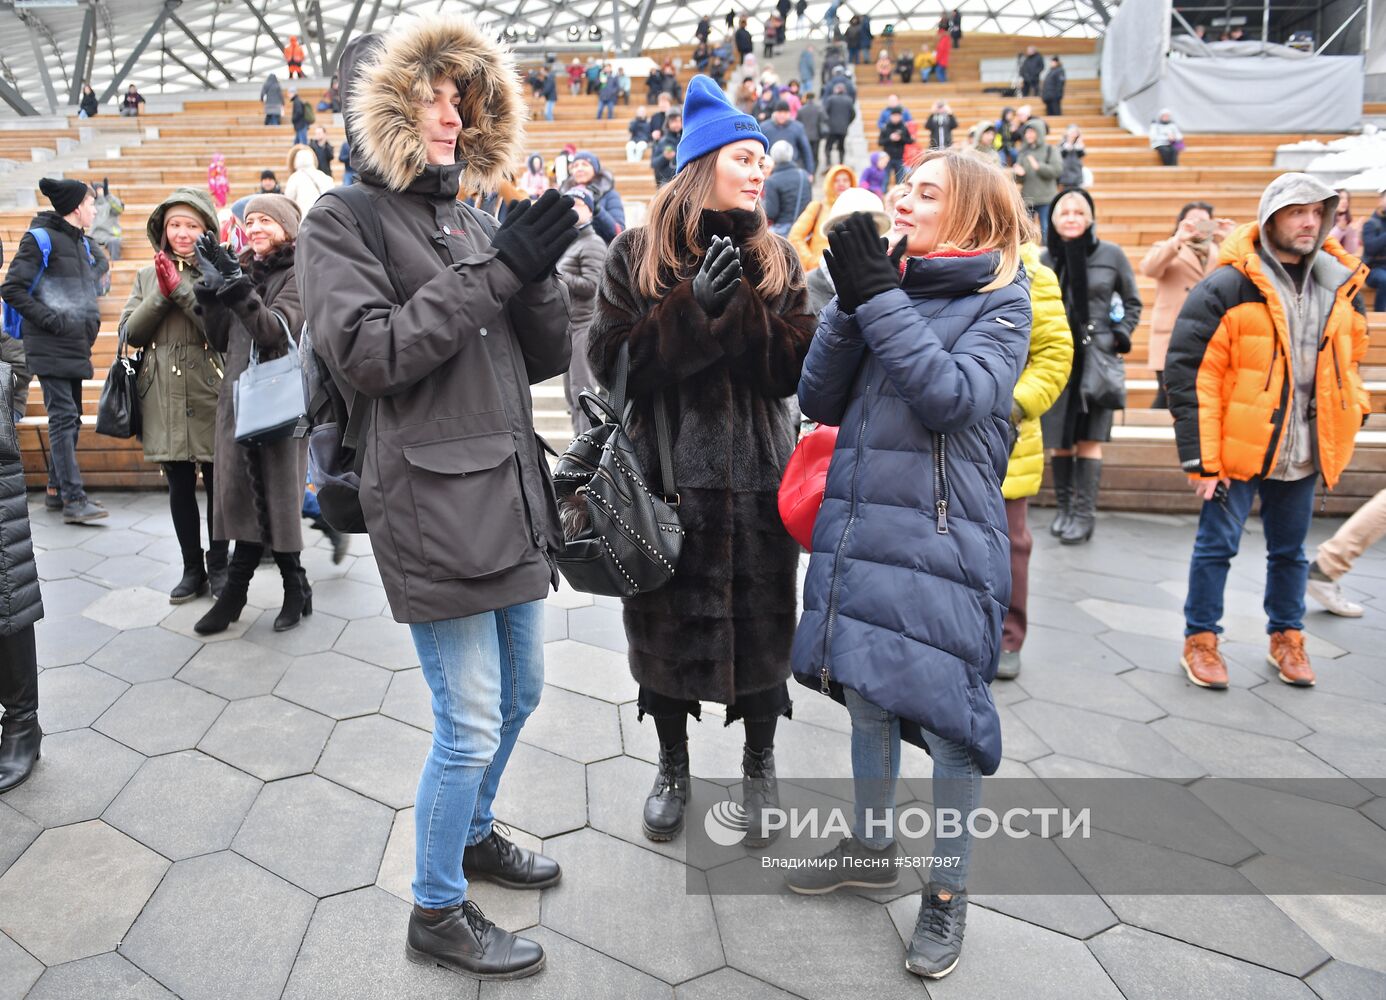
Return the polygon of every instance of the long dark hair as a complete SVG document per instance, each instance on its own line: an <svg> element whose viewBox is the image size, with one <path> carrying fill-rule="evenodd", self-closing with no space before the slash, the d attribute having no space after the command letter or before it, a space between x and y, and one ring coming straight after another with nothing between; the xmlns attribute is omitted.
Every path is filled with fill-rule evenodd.
<svg viewBox="0 0 1386 1000"><path fill-rule="evenodd" d="M1196 210L1203 210L1209 215L1210 219L1214 217L1215 213L1213 205L1204 201L1194 201L1186 204L1181 208L1177 216L1173 232L1177 233L1179 226L1185 219L1190 212Z"/></svg>

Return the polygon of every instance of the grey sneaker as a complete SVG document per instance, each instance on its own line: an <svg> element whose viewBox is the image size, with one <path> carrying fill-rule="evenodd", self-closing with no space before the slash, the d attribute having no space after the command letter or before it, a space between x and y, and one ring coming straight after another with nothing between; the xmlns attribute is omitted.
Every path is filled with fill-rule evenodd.
<svg viewBox="0 0 1386 1000"><path fill-rule="evenodd" d="M932 979L940 979L952 972L959 962L965 928L967 892L949 890L937 883L929 883L923 895L914 933L907 950L906 969L913 974ZM939 893L951 892L951 899L941 899Z"/></svg>
<svg viewBox="0 0 1386 1000"><path fill-rule="evenodd" d="M996 680L1011 680L1017 677L1021 669L1021 656L1019 651L1006 651L1002 650L996 675Z"/></svg>
<svg viewBox="0 0 1386 1000"><path fill-rule="evenodd" d="M808 859L804 867L792 869L786 877L786 885L794 892L808 895L825 894L847 886L871 889L890 888L899 883L898 846L894 843L880 850L872 849L852 836L841 840L837 846L815 859Z"/></svg>
<svg viewBox="0 0 1386 1000"><path fill-rule="evenodd" d="M1335 581L1327 578L1319 579L1311 575L1306 588L1307 594L1332 614L1343 617L1356 618L1362 617L1364 613L1363 606L1349 600L1345 597L1339 584Z"/></svg>
<svg viewBox="0 0 1386 1000"><path fill-rule="evenodd" d="M84 523L108 517L110 513L105 509L93 503L85 497L79 500L65 503L63 507L63 522L71 524Z"/></svg>

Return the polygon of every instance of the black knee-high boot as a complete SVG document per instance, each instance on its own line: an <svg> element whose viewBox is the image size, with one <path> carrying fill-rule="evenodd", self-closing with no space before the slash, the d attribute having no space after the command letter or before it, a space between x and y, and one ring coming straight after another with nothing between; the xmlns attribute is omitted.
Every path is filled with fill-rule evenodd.
<svg viewBox="0 0 1386 1000"><path fill-rule="evenodd" d="M298 552L276 552L274 559L281 573L284 586L284 604L274 623L274 631L279 632L291 629L298 625L302 617L310 616L312 612L312 590L308 583L306 572L302 569Z"/></svg>
<svg viewBox="0 0 1386 1000"><path fill-rule="evenodd" d="M194 625L194 630L201 635L216 634L226 630L231 623L238 620L246 604L249 585L260 559L263 546L253 543L237 542L228 566L226 584L210 611Z"/></svg>

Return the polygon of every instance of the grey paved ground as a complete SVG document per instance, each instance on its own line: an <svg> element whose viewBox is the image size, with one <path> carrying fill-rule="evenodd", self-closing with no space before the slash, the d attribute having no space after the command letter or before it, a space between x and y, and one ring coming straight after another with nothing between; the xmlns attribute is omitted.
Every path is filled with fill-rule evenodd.
<svg viewBox="0 0 1386 1000"><path fill-rule="evenodd" d="M411 878L414 783L429 741L427 695L406 630L391 620L365 538L339 567L320 544L306 554L317 611L300 629L277 636L269 627L281 595L273 569L258 573L243 621L218 641L201 642L191 630L206 601L174 609L166 601L178 563L164 496L111 494L103 527L66 527L39 505L32 514L48 617L39 627L44 757L31 781L0 801L0 998L129 998L638 997L723 998L858 997L1193 998L1380 1000L1386 996L1386 897L1345 876L1315 886L1327 895L981 896L971 909L963 962L951 978L926 986L903 971L902 940L912 927L918 897L688 895L680 845L652 845L640 835L638 813L653 772L654 734L637 723L615 602L564 592L549 598L546 696L514 757L497 809L523 843L542 847L565 863L564 884L538 895L477 886L473 897L503 926L530 929L551 955L546 972L516 985L484 985L407 964L401 952ZM1356 860L1386 824L1386 750L1386 551L1365 556L1347 587L1370 611L1356 623L1310 614L1320 684L1313 692L1286 689L1265 669L1259 593L1264 549L1254 527L1230 579L1228 613L1233 690L1217 696L1189 687L1177 666L1181 595L1192 530L1189 518L1104 516L1094 545L1066 551L1051 544L1037 512L1031 631L1021 681L999 686L1009 777L1105 774L1352 777L1342 800L1322 806L1323 848ZM845 712L805 688L779 740L781 772L849 775ZM696 802L726 798L739 761L739 740L711 718L693 733ZM1168 850L1169 864L1264 883L1264 857L1235 841L1211 861ZM1122 833L1178 848L1155 806ZM1122 837L1104 834L1091 849L1119 864ZM929 775L927 757L909 754L905 782Z"/></svg>

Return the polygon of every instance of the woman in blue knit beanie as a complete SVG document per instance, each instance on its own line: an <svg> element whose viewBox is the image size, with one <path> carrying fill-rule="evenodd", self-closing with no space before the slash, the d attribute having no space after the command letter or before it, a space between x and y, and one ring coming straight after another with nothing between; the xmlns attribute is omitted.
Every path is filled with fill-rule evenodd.
<svg viewBox="0 0 1386 1000"><path fill-rule="evenodd" d="M661 393L672 418L674 471L685 538L675 576L665 587L624 601L630 667L639 685L639 716L653 715L661 746L658 776L644 806L644 832L654 841L670 841L682 830L689 791L688 716L699 718L704 699L726 704L726 720L744 722L743 785L750 847L768 843L763 810L778 806L772 747L777 719L790 714L788 655L797 617L796 576L799 549L780 521L777 504L778 483L797 436L789 405L817 320L807 312L804 275L794 249L770 230L760 201L768 144L755 119L735 108L709 77L695 76L688 86L676 176L651 201L646 225L622 233L610 246L589 340L588 356L597 379L608 385L621 347L629 347L629 396L637 406L630 434L645 470L658 469L651 403Z"/></svg>

